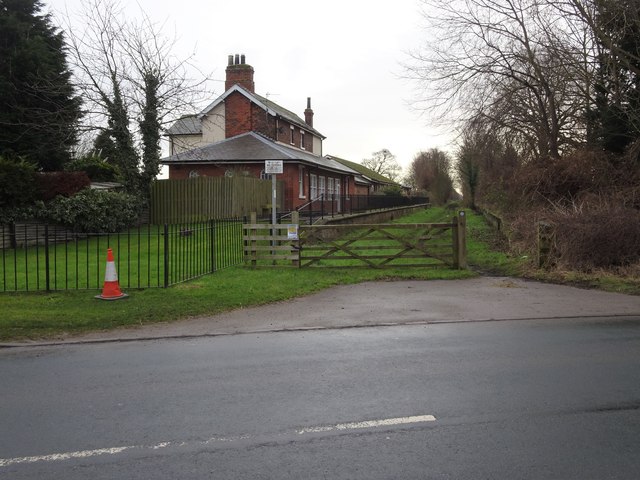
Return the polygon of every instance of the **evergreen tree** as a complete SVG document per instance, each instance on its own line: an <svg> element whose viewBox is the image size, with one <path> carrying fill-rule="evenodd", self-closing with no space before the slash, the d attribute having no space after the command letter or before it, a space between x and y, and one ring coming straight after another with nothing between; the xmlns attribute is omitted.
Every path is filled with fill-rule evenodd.
<svg viewBox="0 0 640 480"><path fill-rule="evenodd" d="M596 13L592 23L602 51L598 59L599 66L596 84L595 111L593 115L595 127L594 132L596 141L607 151L618 154L623 153L632 143L640 138L640 0L595 0Z"/></svg>
<svg viewBox="0 0 640 480"><path fill-rule="evenodd" d="M81 114L79 97L75 94L67 64L63 33L52 24L50 15L41 13L42 3L38 0L0 0L0 153L10 157L23 157L45 171L60 170L70 158L70 149L77 143L76 124Z"/></svg>

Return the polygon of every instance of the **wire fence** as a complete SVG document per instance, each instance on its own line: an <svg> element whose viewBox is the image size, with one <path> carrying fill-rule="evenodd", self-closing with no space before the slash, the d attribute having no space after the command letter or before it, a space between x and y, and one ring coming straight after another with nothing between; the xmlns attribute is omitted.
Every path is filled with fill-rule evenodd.
<svg viewBox="0 0 640 480"><path fill-rule="evenodd" d="M38 224L0 225L0 292L80 290L100 289L103 285L106 265L106 254L108 247L113 250L119 283L122 288L164 288L202 276L243 262L242 218L233 218L203 222L168 225L144 225L116 234L83 234L71 232L59 226Z"/></svg>

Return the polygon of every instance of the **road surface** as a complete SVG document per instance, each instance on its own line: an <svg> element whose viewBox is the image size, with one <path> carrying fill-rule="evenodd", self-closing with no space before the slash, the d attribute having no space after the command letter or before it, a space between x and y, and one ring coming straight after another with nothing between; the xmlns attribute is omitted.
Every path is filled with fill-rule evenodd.
<svg viewBox="0 0 640 480"><path fill-rule="evenodd" d="M4 349L0 351L0 479L247 479L389 479L629 479L640 478L640 316L426 324L235 335L214 337Z"/></svg>

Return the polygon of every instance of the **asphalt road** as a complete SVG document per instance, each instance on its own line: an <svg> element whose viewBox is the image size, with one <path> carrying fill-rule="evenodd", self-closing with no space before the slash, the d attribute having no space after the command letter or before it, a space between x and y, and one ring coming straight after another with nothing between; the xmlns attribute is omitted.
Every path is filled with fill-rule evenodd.
<svg viewBox="0 0 640 480"><path fill-rule="evenodd" d="M584 318L414 325L236 335L216 337L6 349L0 351L0 479L177 479L314 478L377 479L389 478L514 479L640 479L640 317L628 316L620 318Z"/></svg>

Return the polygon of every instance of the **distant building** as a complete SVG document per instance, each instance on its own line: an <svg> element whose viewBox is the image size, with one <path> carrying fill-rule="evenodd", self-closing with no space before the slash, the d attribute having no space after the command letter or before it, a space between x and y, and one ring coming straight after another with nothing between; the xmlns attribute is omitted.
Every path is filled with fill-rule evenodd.
<svg viewBox="0 0 640 480"><path fill-rule="evenodd" d="M304 119L264 97L255 93L254 68L245 63L245 55L229 55L226 71L225 92L198 114L181 118L172 125L167 132L170 142L170 156L162 159L162 163L169 166L169 179L199 176L248 175L267 179L265 160L283 160L284 172L277 178L284 181L285 209L291 210L321 199L337 201L336 209L340 210L340 199L356 193L356 177L359 173L343 163L322 156L322 143L325 138L313 125L313 112L310 98L307 98Z"/></svg>

